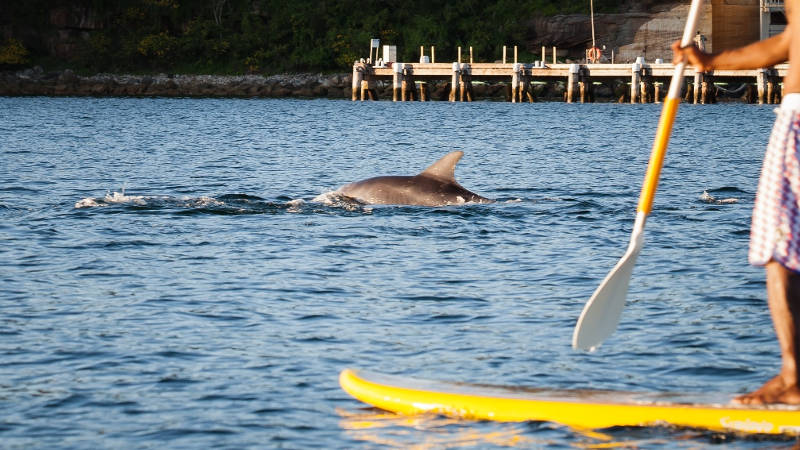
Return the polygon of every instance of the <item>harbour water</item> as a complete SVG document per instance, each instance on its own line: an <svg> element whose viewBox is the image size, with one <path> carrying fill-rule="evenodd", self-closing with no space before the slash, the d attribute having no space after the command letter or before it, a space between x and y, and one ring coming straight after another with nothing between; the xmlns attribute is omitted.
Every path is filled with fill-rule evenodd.
<svg viewBox="0 0 800 450"><path fill-rule="evenodd" d="M321 100L77 98L0 98L0 399L0 448L186 448L567 447L617 443L639 447L696 448L725 442L736 448L791 447L795 440L754 440L732 435L663 428L602 430L601 436L546 423L511 424L459 421L437 417L402 418L373 410L349 397L338 387L337 374L347 366L433 379L526 386L736 394L757 388L779 368L779 355L765 301L762 269L747 266L746 254L751 210L763 151L774 116L772 107L740 104L682 105L619 330L594 353L575 352L569 347L572 331L583 304L625 251L661 105L356 102ZM466 152L455 173L462 186L498 202L439 207L365 206L313 201L345 183L373 176L416 174L452 149Z"/></svg>

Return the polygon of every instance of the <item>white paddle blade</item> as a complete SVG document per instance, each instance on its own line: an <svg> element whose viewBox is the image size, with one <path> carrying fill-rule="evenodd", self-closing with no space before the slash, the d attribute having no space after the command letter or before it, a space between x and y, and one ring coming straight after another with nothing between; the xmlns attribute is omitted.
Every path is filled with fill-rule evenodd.
<svg viewBox="0 0 800 450"><path fill-rule="evenodd" d="M585 305L574 330L572 343L573 349L594 350L615 331L620 320L626 301L627 293L632 273L638 256L643 246L643 234L646 215L640 211L637 215L629 245L625 254L606 277Z"/></svg>
<svg viewBox="0 0 800 450"><path fill-rule="evenodd" d="M635 253L627 252L596 290L584 307L574 331L572 345L574 349L579 349L593 351L607 338L614 333L620 320L626 301L627 293L632 273L638 254L638 249Z"/></svg>

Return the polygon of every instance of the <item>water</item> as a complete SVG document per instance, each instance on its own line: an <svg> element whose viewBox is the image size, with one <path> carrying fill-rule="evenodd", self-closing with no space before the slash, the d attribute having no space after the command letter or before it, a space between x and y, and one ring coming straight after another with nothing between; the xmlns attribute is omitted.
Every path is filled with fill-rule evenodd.
<svg viewBox="0 0 800 450"><path fill-rule="evenodd" d="M779 369L779 356L765 302L763 272L746 264L749 221L762 155L774 115L771 107L735 104L681 107L619 331L593 354L571 351L571 332L584 303L626 249L660 105L475 104L270 100L67 98L0 98L0 441L3 447L140 448L277 447L281 448L577 446L604 444L603 438L544 423L509 424L398 417L365 407L338 388L338 372L348 366L426 378L542 387L738 393L756 388ZM463 186L498 203L430 208L325 204L311 200L348 182L378 175L417 173L450 150L466 152L455 173ZM645 447L700 447L726 441L743 448L764 446L762 441L702 432L656 428L603 430L610 441ZM777 440L767 444L781 448L794 442Z"/></svg>

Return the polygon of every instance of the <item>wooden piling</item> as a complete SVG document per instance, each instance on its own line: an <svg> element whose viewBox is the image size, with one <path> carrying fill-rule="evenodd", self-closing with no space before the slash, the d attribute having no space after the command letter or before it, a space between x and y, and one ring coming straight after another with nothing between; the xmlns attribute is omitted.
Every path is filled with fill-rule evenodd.
<svg viewBox="0 0 800 450"><path fill-rule="evenodd" d="M511 99L512 103L516 103L518 98L519 87L520 77L519 71L521 66L516 62L513 67L512 75L511 88Z"/></svg>
<svg viewBox="0 0 800 450"><path fill-rule="evenodd" d="M359 92L361 88L361 82L363 79L363 73L360 69L360 64L354 64L352 78L352 95L351 100L354 101L358 100L359 96Z"/></svg>
<svg viewBox="0 0 800 450"><path fill-rule="evenodd" d="M566 88L566 99L567 103L573 103L575 96L576 89L578 88L580 66L577 64L570 64L567 83Z"/></svg>
<svg viewBox="0 0 800 450"><path fill-rule="evenodd" d="M407 74L406 64L403 64L401 71L401 101L404 102L409 100L410 98L409 80Z"/></svg>
<svg viewBox="0 0 800 450"><path fill-rule="evenodd" d="M454 61L452 68L451 90L450 91L449 101L455 102L457 98L459 86L459 78L460 64Z"/></svg>
<svg viewBox="0 0 800 450"><path fill-rule="evenodd" d="M780 104L782 100L782 92L781 79L777 71L773 69L771 71L775 81L774 104Z"/></svg>
<svg viewBox="0 0 800 450"><path fill-rule="evenodd" d="M766 100L766 69L759 69L756 76L757 100L759 104L764 104Z"/></svg>
<svg viewBox="0 0 800 450"><path fill-rule="evenodd" d="M413 65L404 65L404 79L407 83L407 101L419 100L419 95L416 88L416 83L414 77L414 70Z"/></svg>
<svg viewBox="0 0 800 450"><path fill-rule="evenodd" d="M524 78L523 88L525 96L530 104L535 102L534 92L533 94L532 76L530 74L526 74Z"/></svg>
<svg viewBox="0 0 800 450"><path fill-rule="evenodd" d="M700 91L700 103L703 104L709 104L710 102L710 98L709 85L708 81L704 80L701 84Z"/></svg>
<svg viewBox="0 0 800 450"><path fill-rule="evenodd" d="M580 102L583 103L591 102L593 99L592 86L590 78L588 69L584 67L580 67L579 71L578 80Z"/></svg>
<svg viewBox="0 0 800 450"><path fill-rule="evenodd" d="M419 101L424 102L428 101L428 85L425 81L420 83L419 94Z"/></svg>
<svg viewBox="0 0 800 450"><path fill-rule="evenodd" d="M402 63L393 63L393 101L400 101L401 88L402 68Z"/></svg>
<svg viewBox="0 0 800 450"><path fill-rule="evenodd" d="M637 62L632 65L631 85L630 90L630 102L633 104L638 103L639 99L640 86L641 78L641 64Z"/></svg>
<svg viewBox="0 0 800 450"><path fill-rule="evenodd" d="M639 99L640 103L649 103L648 89L648 85L646 81L645 81L643 76L642 81L640 81L639 89L640 89L639 95Z"/></svg>
<svg viewBox="0 0 800 450"><path fill-rule="evenodd" d="M767 86L767 104L776 104L780 103L781 99L780 78L776 70L770 68L765 71L765 74Z"/></svg>
<svg viewBox="0 0 800 450"><path fill-rule="evenodd" d="M504 45L502 51L502 64L506 64L507 56L507 46Z"/></svg>
<svg viewBox="0 0 800 450"><path fill-rule="evenodd" d="M766 103L769 104L774 104L774 96L775 84L770 76L769 78L768 76L767 83L767 88L766 99L767 99Z"/></svg>
<svg viewBox="0 0 800 450"><path fill-rule="evenodd" d="M746 92L744 96L746 103L751 104L756 103L758 100L756 89L755 85L749 84L746 87Z"/></svg>
<svg viewBox="0 0 800 450"><path fill-rule="evenodd" d="M693 103L696 104L700 103L702 90L703 74L702 72L696 70L694 75L693 94Z"/></svg>
<svg viewBox="0 0 800 450"><path fill-rule="evenodd" d="M472 88L470 66L464 63L461 67L460 93L461 97L461 101L472 102L474 96L474 92Z"/></svg>
<svg viewBox="0 0 800 450"><path fill-rule="evenodd" d="M653 86L652 73L646 67L642 67L641 71L640 92L640 103L649 103L653 102Z"/></svg>
<svg viewBox="0 0 800 450"><path fill-rule="evenodd" d="M459 72L459 101L463 102L470 101L467 97L467 87L464 70L462 64L462 68Z"/></svg>

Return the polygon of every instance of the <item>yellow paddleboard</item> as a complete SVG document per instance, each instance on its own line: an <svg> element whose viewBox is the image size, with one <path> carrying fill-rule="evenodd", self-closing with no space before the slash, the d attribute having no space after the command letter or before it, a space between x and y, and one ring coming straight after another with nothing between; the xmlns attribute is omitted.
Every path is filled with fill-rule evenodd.
<svg viewBox="0 0 800 450"><path fill-rule="evenodd" d="M665 393L658 394L612 391L535 389L469 384L416 379L360 370L346 369L340 373L340 383L343 389L358 400L385 410L408 415L431 413L466 419L504 421L544 421L558 423L579 429L599 429L617 426L655 426L668 425L747 433L800 435L800 408L782 405L759 407L730 404L730 396L716 399L712 396Z"/></svg>

